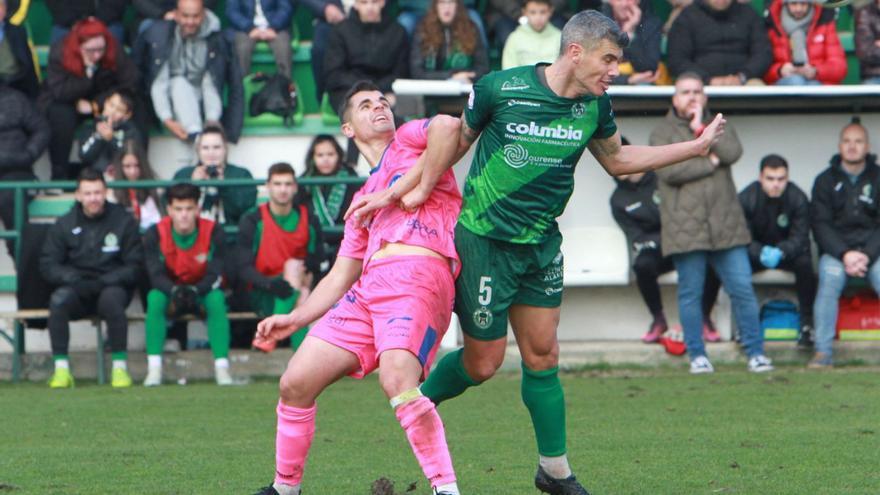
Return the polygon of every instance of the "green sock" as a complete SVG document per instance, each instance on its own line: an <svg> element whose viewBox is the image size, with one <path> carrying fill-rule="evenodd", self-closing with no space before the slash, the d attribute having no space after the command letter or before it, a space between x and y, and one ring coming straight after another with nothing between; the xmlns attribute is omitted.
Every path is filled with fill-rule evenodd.
<svg viewBox="0 0 880 495"><path fill-rule="evenodd" d="M535 432L539 453L544 456L560 456L566 453L565 403L563 390L558 375L558 367L541 371L530 370L523 362L521 390L522 399L530 414Z"/></svg>
<svg viewBox="0 0 880 495"><path fill-rule="evenodd" d="M127 360L127 351L121 351L117 352L112 352L111 355L111 359L114 361L123 361Z"/></svg>
<svg viewBox="0 0 880 495"><path fill-rule="evenodd" d="M145 319L146 349L148 355L161 355L167 334L167 325L166 312L169 301L169 297L158 289L153 289L148 292L147 299L147 307Z"/></svg>
<svg viewBox="0 0 880 495"><path fill-rule="evenodd" d="M53 360L55 361L64 360L69 361L69 355L65 354L54 354L53 356Z"/></svg>
<svg viewBox="0 0 880 495"><path fill-rule="evenodd" d="M464 349L459 349L444 356L430 373L427 380L421 385L420 389L424 395L437 405L444 401L455 397L463 393L466 389L481 384L469 376L463 365L462 358Z"/></svg>
<svg viewBox="0 0 880 495"><path fill-rule="evenodd" d="M225 299L223 292L219 289L215 289L210 291L204 296L203 301L206 312L206 323L210 348L211 348L214 358L225 358L229 356L230 340L230 324L227 315L227 311Z"/></svg>

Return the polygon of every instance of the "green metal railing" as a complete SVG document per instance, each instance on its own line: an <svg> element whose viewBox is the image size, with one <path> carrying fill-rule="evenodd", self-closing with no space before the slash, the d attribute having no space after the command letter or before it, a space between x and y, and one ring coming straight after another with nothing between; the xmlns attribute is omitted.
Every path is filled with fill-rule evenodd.
<svg viewBox="0 0 880 495"><path fill-rule="evenodd" d="M19 181L15 182L0 182L0 190L14 190L14 224L12 230L5 226L5 230L0 230L0 239L15 239L15 260L20 260L21 237L25 216L25 193L29 190L42 190L51 189L74 190L77 182L72 181L37 182L32 181ZM265 184L266 180L256 179L216 179L200 181L170 180L114 181L106 183L109 188L164 188L177 183L190 182L198 186L228 187L257 186ZM367 180L363 177L306 177L298 178L297 182L300 186L321 185L331 185L339 183L361 185ZM224 226L224 231L230 234L237 233L237 225ZM341 233L343 227L331 227L326 232Z"/></svg>

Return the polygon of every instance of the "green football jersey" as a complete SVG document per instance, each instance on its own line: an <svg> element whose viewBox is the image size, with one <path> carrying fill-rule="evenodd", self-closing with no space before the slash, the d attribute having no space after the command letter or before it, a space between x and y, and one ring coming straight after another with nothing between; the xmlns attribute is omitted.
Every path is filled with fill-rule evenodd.
<svg viewBox="0 0 880 495"><path fill-rule="evenodd" d="M539 244L558 232L557 217L562 214L573 191L575 167L591 138L611 138L617 130L608 94L599 97L589 96L573 99L558 96L540 81L535 66L525 66L487 74L475 84L465 110L467 126L481 133L463 192L463 205L459 221L467 229L477 234L504 241L525 244Z"/></svg>

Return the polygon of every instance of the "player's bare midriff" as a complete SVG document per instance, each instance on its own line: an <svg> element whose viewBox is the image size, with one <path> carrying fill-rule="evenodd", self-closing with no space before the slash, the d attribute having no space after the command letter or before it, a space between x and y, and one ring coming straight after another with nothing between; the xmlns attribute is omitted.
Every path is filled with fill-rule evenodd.
<svg viewBox="0 0 880 495"><path fill-rule="evenodd" d="M428 248L400 243L385 243L383 247L375 252L371 258L373 260L394 256L409 255L417 255L428 256L446 260L447 258L439 253Z"/></svg>

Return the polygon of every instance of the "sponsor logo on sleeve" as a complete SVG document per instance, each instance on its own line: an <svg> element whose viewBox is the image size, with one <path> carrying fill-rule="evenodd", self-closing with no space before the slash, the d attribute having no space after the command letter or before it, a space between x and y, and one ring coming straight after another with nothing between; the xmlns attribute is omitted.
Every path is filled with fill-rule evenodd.
<svg viewBox="0 0 880 495"><path fill-rule="evenodd" d="M526 81L521 78L515 76L506 81L502 84L501 91L511 91L529 89L530 87L526 82Z"/></svg>

